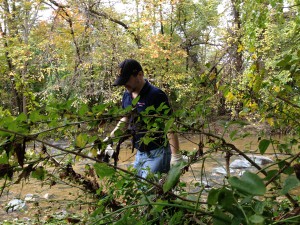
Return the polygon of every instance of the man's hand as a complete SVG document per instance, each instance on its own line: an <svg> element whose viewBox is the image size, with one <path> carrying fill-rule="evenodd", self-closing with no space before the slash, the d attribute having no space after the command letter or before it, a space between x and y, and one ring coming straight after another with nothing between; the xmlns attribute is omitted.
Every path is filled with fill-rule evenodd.
<svg viewBox="0 0 300 225"><path fill-rule="evenodd" d="M98 159L104 162L109 163L110 159L114 157L114 153L115 153L114 149L112 147L113 143L111 138L110 137L106 137L103 141L104 144L106 144L106 148L103 150L98 150L97 155L97 159Z"/></svg>
<svg viewBox="0 0 300 225"><path fill-rule="evenodd" d="M110 137L106 137L103 141L105 143L107 143L107 146L104 152L105 154L105 155L109 156L109 159L112 158L112 157L114 153L114 149L112 148L113 142L111 138Z"/></svg>
<svg viewBox="0 0 300 225"><path fill-rule="evenodd" d="M181 154L179 153L177 153L173 154L172 152L171 159L171 163L170 161L171 166L173 166L183 161L183 158Z"/></svg>
<svg viewBox="0 0 300 225"><path fill-rule="evenodd" d="M105 150L105 155L108 155L111 159L112 155L113 157L114 151L111 144L108 144Z"/></svg>

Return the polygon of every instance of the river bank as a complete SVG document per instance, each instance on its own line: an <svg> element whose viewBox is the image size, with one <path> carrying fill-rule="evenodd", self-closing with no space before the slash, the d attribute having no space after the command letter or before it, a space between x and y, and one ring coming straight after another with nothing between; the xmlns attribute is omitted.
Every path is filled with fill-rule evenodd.
<svg viewBox="0 0 300 225"><path fill-rule="evenodd" d="M52 219L53 216L59 218L64 222L78 218L83 218L89 214L92 210L92 206L98 201L79 186L61 181L53 185L46 181L42 182L32 178L27 180L23 180L18 184L13 184L5 189L0 199L0 217L2 221L0 224L9 224L18 221L23 221L24 224L33 224L37 221L42 224ZM190 166L188 171L181 176L181 181L186 183L186 192L192 195L196 195L201 191L206 192L216 185L222 185L226 176L228 176L228 171L226 171L226 155L221 151L217 151L208 153L209 148L203 147L204 156ZM257 135L252 133L243 137L240 134L238 139L231 140L229 131L223 136L224 131L218 126L212 127L215 133L223 137L247 155L254 156L259 154L258 147L260 139ZM180 137L180 146L183 151L187 153L197 152L200 143L209 141L204 139L203 135L195 134L189 134ZM120 158L118 166L126 169L128 165L131 165L134 159L135 152L132 153L125 142L121 147ZM19 199L25 202L25 207L16 211L8 211L7 204L14 199ZM235 168L230 168L230 175L240 176L245 170L256 171L251 165L245 166L242 165ZM87 164L93 164L93 161L86 160L75 162L74 170L79 174L83 174ZM269 164L276 160L279 154L274 154L274 149L270 146L265 155L270 159ZM242 160L239 154L231 156L230 163L232 163L236 160ZM60 142L59 144L64 147L68 146L68 143ZM206 196L205 194L201 197L200 201L205 201ZM277 139L284 139L284 136L273 136ZM1 180L1 186L3 186L3 180ZM5 220L11 222L4 222Z"/></svg>

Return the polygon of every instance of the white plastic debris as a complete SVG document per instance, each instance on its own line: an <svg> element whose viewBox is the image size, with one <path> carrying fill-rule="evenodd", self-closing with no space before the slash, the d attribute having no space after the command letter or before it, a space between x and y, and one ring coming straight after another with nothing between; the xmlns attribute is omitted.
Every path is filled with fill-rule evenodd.
<svg viewBox="0 0 300 225"><path fill-rule="evenodd" d="M15 199L11 200L6 206L6 210L8 214L9 213L16 211L24 210L26 209L26 205L24 201L19 199Z"/></svg>

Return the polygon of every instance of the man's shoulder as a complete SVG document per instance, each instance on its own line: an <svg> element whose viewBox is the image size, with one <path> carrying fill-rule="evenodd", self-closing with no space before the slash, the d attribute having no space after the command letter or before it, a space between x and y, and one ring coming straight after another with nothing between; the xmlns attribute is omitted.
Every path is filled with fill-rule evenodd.
<svg viewBox="0 0 300 225"><path fill-rule="evenodd" d="M169 105L167 94L161 89L153 85L150 86L152 86L148 93L147 97L150 105L154 105L157 109L161 103L167 103L165 104Z"/></svg>
<svg viewBox="0 0 300 225"><path fill-rule="evenodd" d="M123 94L122 101L122 107L125 108L130 105L131 105L132 99L130 93L127 91L126 90Z"/></svg>
<svg viewBox="0 0 300 225"><path fill-rule="evenodd" d="M155 94L161 95L162 94L166 95L164 91L158 87L153 85L149 83L150 87L149 91L152 95Z"/></svg>

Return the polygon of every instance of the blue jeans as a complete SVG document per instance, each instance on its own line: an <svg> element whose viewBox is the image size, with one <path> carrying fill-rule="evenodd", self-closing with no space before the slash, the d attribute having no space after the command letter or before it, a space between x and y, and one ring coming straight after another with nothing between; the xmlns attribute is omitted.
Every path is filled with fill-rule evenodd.
<svg viewBox="0 0 300 225"><path fill-rule="evenodd" d="M138 150L136 156L134 164L134 168L136 168L138 172L138 175L144 178L146 178L149 173L149 171L153 173L167 173L170 169L171 152L169 147L159 147L161 148L154 149L148 152L142 152Z"/></svg>

